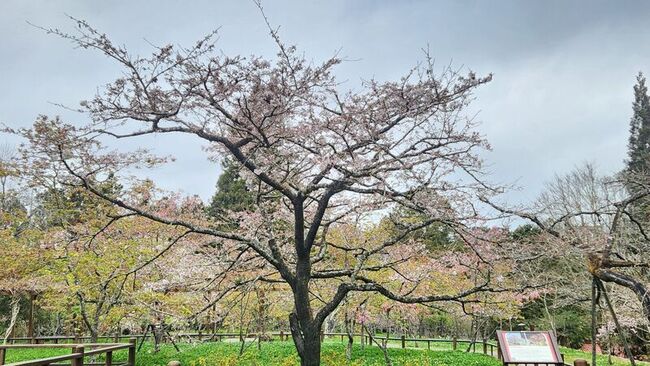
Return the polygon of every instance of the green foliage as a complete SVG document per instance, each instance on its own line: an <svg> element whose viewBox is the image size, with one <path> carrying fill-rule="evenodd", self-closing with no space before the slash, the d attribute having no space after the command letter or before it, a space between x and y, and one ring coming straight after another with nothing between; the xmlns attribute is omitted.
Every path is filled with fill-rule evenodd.
<svg viewBox="0 0 650 366"><path fill-rule="evenodd" d="M255 201L255 195L247 188L245 180L239 175L240 166L236 163L227 159L223 161L223 171L218 180L216 186L217 191L213 196L210 204L207 210L209 215L216 217L226 211L232 211L237 212L244 211L250 208Z"/></svg>
<svg viewBox="0 0 650 366"><path fill-rule="evenodd" d="M152 353L152 345L146 343L136 357L137 366L165 366L170 360L179 360L183 366L251 366L255 365L272 366L297 366L299 362L293 344L289 342L262 343L262 350L258 351L255 344L248 347L242 358L238 357L239 343L206 343L195 346L180 343L181 352L177 353L171 344L163 344L159 353ZM405 349L389 349L389 354L395 366L497 366L501 364L497 359L487 356L456 351L432 351ZM345 346L337 342L328 342L323 344L322 366L381 366L385 365L382 353L377 347L367 347L363 349L357 345L353 348L352 361L348 363L345 357ZM7 363L48 357L70 353L70 349L12 349L7 352ZM572 364L575 359L579 358L591 360L590 354L578 350L562 347L561 351L567 363ZM630 362L613 356L611 366L628 366ZM126 351L119 351L114 354L114 362L126 361ZM598 364L609 365L607 355L598 355ZM641 366L649 363L636 361ZM104 357L100 356L97 361L102 361Z"/></svg>
<svg viewBox="0 0 650 366"><path fill-rule="evenodd" d="M637 83L634 87L633 115L630 121L628 145L628 156L625 173L635 176L642 176L645 181L650 171L650 98L648 95L645 76L640 72L637 76ZM646 221L647 214L650 210L650 200L646 197L630 203L637 220ZM636 177L627 181L627 189L632 196L645 189L636 182L639 177Z"/></svg>
<svg viewBox="0 0 650 366"><path fill-rule="evenodd" d="M432 330L434 334L443 334L447 335L452 333L454 326L454 320L452 315L448 313L442 311L438 311L434 310L429 316L424 317L423 321L426 328Z"/></svg>
<svg viewBox="0 0 650 366"><path fill-rule="evenodd" d="M37 199L38 203L35 212L36 220L42 229L54 227L63 227L80 223L93 218L100 217L100 213L105 213L111 210L110 205L94 196L82 188L51 188L38 194ZM109 176L106 180L96 184L102 192L114 196L118 196L122 188L114 176ZM89 211L92 215L88 216Z"/></svg>
<svg viewBox="0 0 650 366"><path fill-rule="evenodd" d="M561 309L555 316L555 322L557 330L557 335L562 344L576 348L581 347L590 336L591 330L590 323L590 316L583 310L578 307L568 307Z"/></svg>
<svg viewBox="0 0 650 366"><path fill-rule="evenodd" d="M574 359L583 359L588 360L591 364L591 354L589 353L574 349L564 347L560 347L560 352L564 355L564 359L566 363L573 364ZM628 360L617 357L612 357L612 361L610 364L608 360L609 356L607 355L597 355L597 365L627 366L630 365L630 361ZM637 365L649 365L648 362L635 361Z"/></svg>
<svg viewBox="0 0 650 366"><path fill-rule="evenodd" d="M262 348L259 352L254 344L248 347L242 356L238 356L239 343L208 343L195 346L185 344L181 345L181 352L177 353L171 345L167 344L162 346L159 353L151 353L151 345L147 344L136 356L137 366L163 366L172 360L179 360L183 366L290 366L299 365L299 360L292 342L274 342L262 344ZM496 366L501 364L494 358L478 354L465 353L460 351L434 351L403 349L389 349L389 354L394 365L407 366ZM368 347L362 348L358 345L353 348L351 363L346 360L344 343L323 343L322 350L322 366L384 366L385 362L381 350L376 347ZM9 350L8 355L8 362L31 359L61 354L61 350ZM124 351L115 353L114 358L117 363L127 358ZM63 353L70 352L63 349Z"/></svg>
<svg viewBox="0 0 650 366"><path fill-rule="evenodd" d="M517 241L528 240L533 238L541 233L541 229L531 224L525 224L516 228L511 234L512 239Z"/></svg>
<svg viewBox="0 0 650 366"><path fill-rule="evenodd" d="M6 363L12 363L21 361L32 360L43 358L51 357L68 354L72 351L70 349L62 348L41 348L39 349L25 348L23 349L9 349L6 354Z"/></svg>
<svg viewBox="0 0 650 366"><path fill-rule="evenodd" d="M527 323L532 324L538 329L552 329L555 327L557 334L558 342L562 345L575 348L580 348L590 337L590 314L587 310L577 305L572 305L564 306L558 309L549 309L553 318L553 324L551 324L548 318L543 300L539 300L528 303L523 307L521 312ZM553 307L550 299L546 306Z"/></svg>
<svg viewBox="0 0 650 366"><path fill-rule="evenodd" d="M453 249L462 249L452 247L457 243L454 239L453 230L443 223L435 222L430 225L410 233L408 237L424 244L429 251L439 251ZM394 228L395 232L399 232L401 225L413 225L424 221L428 218L419 213L404 209L398 209L391 217L390 227Z"/></svg>
<svg viewBox="0 0 650 366"><path fill-rule="evenodd" d="M650 100L646 84L646 79L642 73L639 73L637 77L637 83L634 87L633 115L630 124L630 133L628 145L628 151L627 170L631 172L650 172Z"/></svg>

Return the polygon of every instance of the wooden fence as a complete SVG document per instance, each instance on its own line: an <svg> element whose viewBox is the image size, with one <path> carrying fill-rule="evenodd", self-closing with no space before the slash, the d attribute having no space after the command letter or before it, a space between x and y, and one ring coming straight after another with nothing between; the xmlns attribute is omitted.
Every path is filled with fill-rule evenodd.
<svg viewBox="0 0 650 366"><path fill-rule="evenodd" d="M449 338L450 339L420 338L414 338L403 335L398 337L388 337L381 335L375 335L371 336L367 334L362 335L357 333L352 335L357 339L361 339L361 343L370 344L373 340L382 341L395 342L403 348L411 347L422 348L426 345L430 349L432 344L441 343L448 343L454 351L463 345L471 346L473 352L479 351L488 354L495 355L497 347L495 343L487 340L476 340ZM81 343L92 339L88 336L39 336L37 337L20 337L8 338L7 344L71 344ZM246 333L233 332L229 333L180 332L171 334L175 339L183 339L203 341L223 341L224 339L241 338L257 338L257 333L252 332ZM262 341L271 341L275 339L282 341L286 341L290 340L291 334L287 331L279 331L275 332L265 332ZM105 335L97 337L97 341L107 341L116 343L124 339L141 339L144 335ZM339 338L342 342L348 337L347 333L334 332L330 333L321 333L322 340L326 339Z"/></svg>
<svg viewBox="0 0 650 366"><path fill-rule="evenodd" d="M99 343L77 344L8 344L0 345L0 365L13 366L62 366L66 365L77 366L135 366L136 352L136 338L130 338L129 343ZM54 348L71 348L71 353L58 356L26 361L22 361L8 364L5 363L8 351L12 349L24 349L27 348L33 349ZM114 362L113 357L113 351L128 350L127 360L124 362ZM98 355L104 355L103 362L85 361L89 357ZM42 337L48 339L52 339L52 337Z"/></svg>

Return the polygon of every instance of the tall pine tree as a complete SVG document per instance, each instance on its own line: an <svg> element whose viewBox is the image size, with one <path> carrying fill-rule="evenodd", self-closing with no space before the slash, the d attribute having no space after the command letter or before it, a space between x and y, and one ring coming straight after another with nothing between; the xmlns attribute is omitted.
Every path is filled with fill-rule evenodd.
<svg viewBox="0 0 650 366"><path fill-rule="evenodd" d="M646 83L646 79L640 71L637 77L637 83L634 87L634 92L633 115L630 124L630 133L628 147L627 171L631 173L650 173L650 100Z"/></svg>
<svg viewBox="0 0 650 366"><path fill-rule="evenodd" d="M239 175L240 166L231 160L225 159L222 163L223 171L218 180L216 186L216 192L213 196L210 204L208 208L208 212L211 216L216 217L227 211L235 212L244 211L250 208L255 201L255 194L249 190L244 179Z"/></svg>

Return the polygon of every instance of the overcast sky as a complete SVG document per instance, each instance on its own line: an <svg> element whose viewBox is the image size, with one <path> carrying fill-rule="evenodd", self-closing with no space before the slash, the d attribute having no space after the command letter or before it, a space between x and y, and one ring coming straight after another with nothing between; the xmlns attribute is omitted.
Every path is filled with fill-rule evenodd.
<svg viewBox="0 0 650 366"><path fill-rule="evenodd" d="M510 201L525 202L535 197L555 173L565 173L583 162L593 162L605 173L621 170L625 158L628 124L631 113L632 89L637 71L650 72L650 1L398 1L288 1L266 0L264 5L271 23L281 26L281 35L286 42L295 44L317 62L338 51L351 61L338 68L340 77L352 86L362 78L394 79L402 75L422 57L421 49L428 46L438 63L463 66L480 74L494 73L494 80L479 90L472 108L479 111L480 128L494 149L484 155L494 182L515 183L523 189L507 194ZM0 122L13 126L28 126L38 114L59 115L70 121L82 123L85 117L54 106L52 102L75 106L80 100L91 98L97 87L117 77L119 69L100 54L73 48L68 42L46 34L25 22L72 31L74 27L65 14L84 19L119 43L143 54L151 52L148 43L189 45L213 29L220 28L218 46L227 54L274 55L275 49L262 18L251 1L49 1L1 0L0 5ZM210 197L220 169L206 159L199 142L190 138L157 137L140 141L163 153L173 153L178 161L148 174L164 188ZM0 135L0 142L16 145L17 140Z"/></svg>

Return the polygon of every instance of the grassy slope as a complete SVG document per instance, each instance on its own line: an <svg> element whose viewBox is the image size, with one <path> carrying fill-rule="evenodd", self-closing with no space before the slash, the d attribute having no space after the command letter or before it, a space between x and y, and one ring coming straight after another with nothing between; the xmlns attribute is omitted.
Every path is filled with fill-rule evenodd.
<svg viewBox="0 0 650 366"><path fill-rule="evenodd" d="M186 344L181 345L182 353L177 353L171 345L164 345L159 353L153 355L150 345L146 344L137 356L137 366L164 366L171 360L180 360L183 366L292 366L298 365L298 359L291 342L274 342L262 344L262 351L258 351L255 344L249 346L243 356L238 357L239 343L205 343L193 346ZM394 365L413 366L427 365L434 366L497 366L501 364L496 359L478 354L468 354L461 351L433 351L404 349L389 349L389 353ZM354 348L351 364L346 363L344 344L336 342L328 342L323 345L322 358L324 366L339 366L343 365L358 366L376 366L385 365L382 353L377 347L367 347L363 349L358 346ZM12 349L7 352L7 363L69 353L70 349L24 349L18 350ZM567 363L571 363L576 358L584 358L590 360L589 354L569 349L563 349ZM626 360L615 359L613 365L619 366L630 365ZM125 360L126 352L118 352L114 357L119 360ZM607 356L599 356L599 365L607 365ZM644 366L648 363L639 363Z"/></svg>

